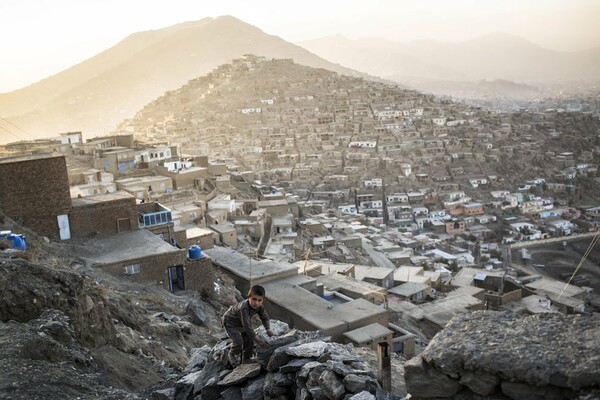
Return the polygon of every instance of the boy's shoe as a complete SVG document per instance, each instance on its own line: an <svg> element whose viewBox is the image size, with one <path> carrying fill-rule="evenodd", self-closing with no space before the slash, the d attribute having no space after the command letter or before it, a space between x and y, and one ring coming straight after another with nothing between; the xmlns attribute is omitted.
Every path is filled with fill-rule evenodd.
<svg viewBox="0 0 600 400"><path fill-rule="evenodd" d="M236 356L229 352L227 357L229 362L233 369L240 365L239 357Z"/></svg>
<svg viewBox="0 0 600 400"><path fill-rule="evenodd" d="M242 360L242 364L248 364L257 363L258 361L259 360L255 357L250 357L252 358L245 358Z"/></svg>

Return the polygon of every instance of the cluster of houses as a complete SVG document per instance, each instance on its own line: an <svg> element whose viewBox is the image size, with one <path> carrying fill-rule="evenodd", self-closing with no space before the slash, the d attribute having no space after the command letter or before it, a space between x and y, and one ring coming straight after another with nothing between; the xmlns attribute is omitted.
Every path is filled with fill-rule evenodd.
<svg viewBox="0 0 600 400"><path fill-rule="evenodd" d="M415 350L415 336L392 322L402 313L419 322L425 337L436 333L455 313L478 309L510 309L531 312L583 312L594 299L592 287L581 287L519 271L512 261L513 246L581 235L593 235L600 222L600 207L596 204L583 205L582 182L596 182L599 146L588 146L576 152L558 150L562 137L581 124L600 124L586 113L522 112L507 114L441 101L423 94L380 83L300 66L290 61L246 55L154 101L121 126L120 134L83 140L82 132L69 132L52 139L13 143L0 148L0 210L39 234L61 240L75 240L86 244L85 262L124 277L162 285L167 290L213 291L215 266L229 272L242 292L251 282L267 285L271 313L302 329L322 329L337 340L372 345L383 338L409 356ZM515 159L530 167L514 170ZM298 298L308 305L299 310L294 305Z"/></svg>

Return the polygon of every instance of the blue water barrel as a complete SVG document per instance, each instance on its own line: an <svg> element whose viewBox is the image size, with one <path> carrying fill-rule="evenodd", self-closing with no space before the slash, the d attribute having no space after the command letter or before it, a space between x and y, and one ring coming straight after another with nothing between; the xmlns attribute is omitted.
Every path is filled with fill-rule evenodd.
<svg viewBox="0 0 600 400"><path fill-rule="evenodd" d="M188 251L188 254L189 258L193 260L201 258L202 254L201 255L201 250L200 246L196 245L191 245Z"/></svg>
<svg viewBox="0 0 600 400"><path fill-rule="evenodd" d="M25 238L23 235L17 234L9 234L7 238L11 244L12 248L24 251L27 249Z"/></svg>

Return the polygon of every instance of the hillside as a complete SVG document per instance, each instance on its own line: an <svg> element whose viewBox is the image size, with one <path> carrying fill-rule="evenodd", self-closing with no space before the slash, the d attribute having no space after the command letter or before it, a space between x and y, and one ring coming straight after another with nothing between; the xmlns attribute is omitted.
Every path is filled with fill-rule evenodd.
<svg viewBox="0 0 600 400"><path fill-rule="evenodd" d="M112 130L119 121L130 116L147 103L169 90L178 88L189 80L206 73L215 67L247 53L259 54L267 57L292 58L298 63L346 74L357 74L350 70L331 63L299 47L230 16L224 16L179 24L159 30L136 33L109 49L69 69L22 89L0 95L0 114L36 136L51 136L63 131L82 131L88 135L100 134Z"/></svg>

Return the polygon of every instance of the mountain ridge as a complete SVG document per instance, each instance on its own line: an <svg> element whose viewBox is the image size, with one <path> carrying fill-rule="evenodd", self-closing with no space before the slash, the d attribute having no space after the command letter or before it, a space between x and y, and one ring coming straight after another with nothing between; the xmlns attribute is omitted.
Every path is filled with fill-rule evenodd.
<svg viewBox="0 0 600 400"><path fill-rule="evenodd" d="M0 94L0 114L19 126L37 136L51 136L63 131L82 131L87 135L95 135L114 129L121 120L131 116L146 104L167 91L177 89L188 81L204 74L216 67L242 55L251 53L274 58L293 58L295 62L319 68L324 68L348 75L366 75L332 63L276 36L267 34L260 29L231 16L194 20L156 30L134 33L110 48L68 69L27 87L8 93Z"/></svg>
<svg viewBox="0 0 600 400"><path fill-rule="evenodd" d="M328 59L358 70L407 84L419 90L429 90L419 86L419 80L438 81L463 81L471 83L482 79L511 81L517 84L541 86L584 79L591 82L600 80L600 48L596 47L588 50L568 52L548 49L515 35L498 32L493 32L463 42L445 42L430 40L421 40L409 42L399 42L383 39L349 39L342 36L331 36L298 43L316 54L327 55Z"/></svg>

